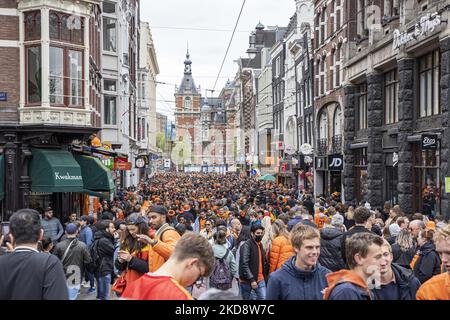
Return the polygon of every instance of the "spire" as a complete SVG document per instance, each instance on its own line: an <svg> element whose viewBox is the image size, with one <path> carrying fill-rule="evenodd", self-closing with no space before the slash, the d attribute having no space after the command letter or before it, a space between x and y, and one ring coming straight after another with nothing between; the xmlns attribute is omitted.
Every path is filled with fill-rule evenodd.
<svg viewBox="0 0 450 320"><path fill-rule="evenodd" d="M190 60L189 45L187 42L187 48L186 59L184 63L185 65L185 69L184 71L185 75L190 74L192 74L191 67L192 61Z"/></svg>

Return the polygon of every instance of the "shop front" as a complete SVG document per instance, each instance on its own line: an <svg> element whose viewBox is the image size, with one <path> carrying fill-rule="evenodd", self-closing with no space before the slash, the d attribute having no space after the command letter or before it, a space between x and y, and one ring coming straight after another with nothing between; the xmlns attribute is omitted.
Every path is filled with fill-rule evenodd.
<svg viewBox="0 0 450 320"><path fill-rule="evenodd" d="M367 147L362 148L354 149L355 163L355 187L356 202L359 203L366 200L369 188L368 181L368 176Z"/></svg>
<svg viewBox="0 0 450 320"><path fill-rule="evenodd" d="M314 192L315 191L314 195L317 196L321 195L325 195L329 192L328 187L329 183L328 182L328 166L327 161L328 163L328 158L326 157L316 156L315 159Z"/></svg>
<svg viewBox="0 0 450 320"><path fill-rule="evenodd" d="M420 141L412 142L413 164L413 208L414 212L420 212L424 214L438 215L441 211L440 193L442 182L440 177L441 155L441 142L437 134L424 134L420 136Z"/></svg>
<svg viewBox="0 0 450 320"><path fill-rule="evenodd" d="M329 195L336 195L336 197L341 197L342 193L342 173L344 165L343 160L343 154L334 154L328 156L328 160L329 180Z"/></svg>
<svg viewBox="0 0 450 320"><path fill-rule="evenodd" d="M300 155L298 161L299 165L298 166L297 174L298 184L298 188L300 191L304 191L309 194L314 194L314 155Z"/></svg>
<svg viewBox="0 0 450 320"><path fill-rule="evenodd" d="M397 151L384 152L385 160L385 170L384 189L383 187L384 193L384 203L388 202L392 206L398 205L398 166L399 156Z"/></svg>

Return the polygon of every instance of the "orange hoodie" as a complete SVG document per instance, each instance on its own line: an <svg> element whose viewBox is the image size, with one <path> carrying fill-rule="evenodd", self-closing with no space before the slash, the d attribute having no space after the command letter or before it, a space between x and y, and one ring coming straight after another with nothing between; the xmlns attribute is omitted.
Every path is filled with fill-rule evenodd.
<svg viewBox="0 0 450 320"><path fill-rule="evenodd" d="M421 286L417 292L416 296L417 300L450 300L450 274L447 272L442 274L434 276L434 277L427 281Z"/></svg>
<svg viewBox="0 0 450 320"><path fill-rule="evenodd" d="M324 300L328 300L334 288L339 284L344 282L348 282L353 284L359 287L364 290L368 293L370 297L372 297L368 288L366 281L359 276L356 272L349 270L344 269L336 272L332 273L326 275L328 286L325 290L324 296Z"/></svg>

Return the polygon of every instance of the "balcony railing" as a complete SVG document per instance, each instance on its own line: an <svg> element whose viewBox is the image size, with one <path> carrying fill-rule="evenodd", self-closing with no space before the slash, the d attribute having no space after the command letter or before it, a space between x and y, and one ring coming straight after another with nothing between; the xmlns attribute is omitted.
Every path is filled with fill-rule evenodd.
<svg viewBox="0 0 450 320"><path fill-rule="evenodd" d="M333 154L337 154L342 152L342 135L335 135L332 139L332 143L331 150Z"/></svg>
<svg viewBox="0 0 450 320"><path fill-rule="evenodd" d="M318 139L317 142L317 151L319 156L323 156L327 155L327 139Z"/></svg>

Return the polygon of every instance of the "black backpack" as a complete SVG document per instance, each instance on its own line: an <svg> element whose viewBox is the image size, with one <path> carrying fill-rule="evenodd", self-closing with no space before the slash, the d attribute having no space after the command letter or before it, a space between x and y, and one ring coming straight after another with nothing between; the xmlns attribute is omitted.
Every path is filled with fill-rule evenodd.
<svg viewBox="0 0 450 320"><path fill-rule="evenodd" d="M230 270L227 262L226 261L230 250L227 249L227 251L224 257L215 259L214 269L210 277L210 287L215 288L222 290L227 290L232 288L233 277Z"/></svg>
<svg viewBox="0 0 450 320"><path fill-rule="evenodd" d="M91 257L91 261L86 267L87 271L90 273L96 273L96 272L100 266L101 262L101 256L100 258L98 247L99 243L99 239L93 242L89 249L89 253Z"/></svg>

